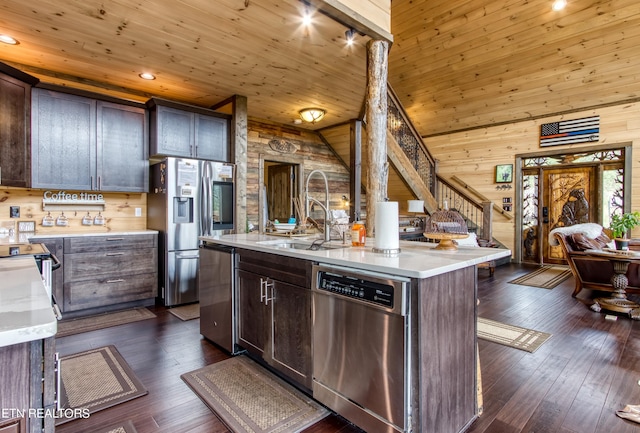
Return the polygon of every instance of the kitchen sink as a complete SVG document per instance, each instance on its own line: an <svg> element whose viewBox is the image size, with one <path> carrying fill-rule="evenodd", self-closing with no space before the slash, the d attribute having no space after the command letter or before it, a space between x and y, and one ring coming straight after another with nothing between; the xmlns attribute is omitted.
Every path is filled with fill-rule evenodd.
<svg viewBox="0 0 640 433"><path fill-rule="evenodd" d="M276 248L281 248L303 250L310 250L314 251L325 250L339 249L344 248L350 246L346 244L333 244L321 243L317 240L315 244L311 241L291 240L271 240L269 241L260 241L255 243L261 245L268 246Z"/></svg>

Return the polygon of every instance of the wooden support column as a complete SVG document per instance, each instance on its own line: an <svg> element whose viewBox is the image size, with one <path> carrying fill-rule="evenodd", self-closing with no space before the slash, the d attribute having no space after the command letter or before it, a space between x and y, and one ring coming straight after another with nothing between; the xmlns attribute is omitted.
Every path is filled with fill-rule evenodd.
<svg viewBox="0 0 640 433"><path fill-rule="evenodd" d="M362 178L361 174L362 170L362 121L358 120L353 120L350 124L350 193L349 217L351 221L356 221L361 219L362 200L361 193Z"/></svg>
<svg viewBox="0 0 640 433"><path fill-rule="evenodd" d="M388 176L387 147L387 87L388 65L388 41L372 40L367 45L367 80L365 117L367 125L367 148L369 164L367 174L367 183L366 224L368 236L373 236L374 232L376 202L384 201L387 197Z"/></svg>
<svg viewBox="0 0 640 433"><path fill-rule="evenodd" d="M236 167L235 190L235 198L236 202L235 213L235 221L236 233L245 233L247 230L247 164L248 132L247 97L238 95L232 96L232 113L233 117L232 121L230 134L232 142L231 146Z"/></svg>

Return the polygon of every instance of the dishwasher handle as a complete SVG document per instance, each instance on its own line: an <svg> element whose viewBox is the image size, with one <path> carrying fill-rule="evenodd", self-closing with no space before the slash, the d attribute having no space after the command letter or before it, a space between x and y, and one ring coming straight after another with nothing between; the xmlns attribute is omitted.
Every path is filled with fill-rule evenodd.
<svg viewBox="0 0 640 433"><path fill-rule="evenodd" d="M204 244L200 245L200 248L212 250L230 254L234 254L235 252L235 247L224 245L209 243L205 242Z"/></svg>

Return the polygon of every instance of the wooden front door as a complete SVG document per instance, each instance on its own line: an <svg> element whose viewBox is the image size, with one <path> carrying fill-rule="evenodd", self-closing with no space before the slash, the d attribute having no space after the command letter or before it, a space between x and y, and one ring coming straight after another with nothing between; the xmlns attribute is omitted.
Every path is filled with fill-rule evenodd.
<svg viewBox="0 0 640 433"><path fill-rule="evenodd" d="M287 222L289 217L293 215L294 179L294 166L289 164L275 165L268 167L268 194L268 209L269 219L272 221L278 220L283 223Z"/></svg>
<svg viewBox="0 0 640 433"><path fill-rule="evenodd" d="M542 223L543 263L565 263L562 251L559 246L550 246L548 238L549 232L555 228L590 222L597 222L597 209L596 166L584 166L577 168L571 168L543 169L543 178Z"/></svg>

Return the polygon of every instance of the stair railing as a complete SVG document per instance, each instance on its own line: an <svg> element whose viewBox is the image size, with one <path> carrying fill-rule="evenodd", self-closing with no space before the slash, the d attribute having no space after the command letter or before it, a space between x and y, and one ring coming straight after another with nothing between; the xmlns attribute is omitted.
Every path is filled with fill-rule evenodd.
<svg viewBox="0 0 640 433"><path fill-rule="evenodd" d="M455 210L462 215L466 222L470 232L475 232L479 239L483 239L492 240L490 225L487 227L485 223L485 211L489 206L489 215L491 212L491 203L477 203L474 199L458 189L452 184L438 175L437 190L436 198L441 208L445 208L445 201L447 208Z"/></svg>
<svg viewBox="0 0 640 433"><path fill-rule="evenodd" d="M436 174L437 162L428 151L420 135L414 127L393 89L388 84L387 89L388 112L387 116L388 130L409 160L424 184L436 200L440 208L444 208L444 202L447 201L448 207L456 209L466 220L470 231L474 231L482 239L492 240L492 204L488 202L478 203L459 189Z"/></svg>
<svg viewBox="0 0 640 433"><path fill-rule="evenodd" d="M435 198L436 189L436 161L428 151L422 140L422 139L409 120L407 115L390 85L388 85L387 100L388 101L387 122L388 131L392 134L398 144L409 159L425 185Z"/></svg>

